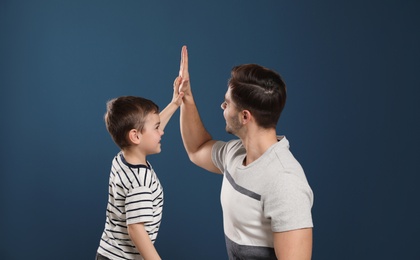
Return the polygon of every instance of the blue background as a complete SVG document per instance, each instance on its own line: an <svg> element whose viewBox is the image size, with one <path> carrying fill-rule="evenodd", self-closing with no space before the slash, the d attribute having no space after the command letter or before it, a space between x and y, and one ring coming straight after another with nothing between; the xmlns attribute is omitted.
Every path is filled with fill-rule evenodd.
<svg viewBox="0 0 420 260"><path fill-rule="evenodd" d="M156 1L130 0L14 1L0 0L0 149L1 155L0 208L0 259L94 259L104 224L110 162L118 150L107 133L103 121L106 100L123 95L139 95L153 100L162 108L171 100L173 80L178 72L181 45L188 44L192 86L203 121L215 139L229 140L233 137L225 133L221 106L232 66L244 63L258 63L281 72L288 86L288 101L277 130L288 137L292 151L303 166L315 194L313 217L315 225L313 259L419 259L418 236L420 230L419 183L419 137L420 5L420 1L332 1ZM178 111L166 128L162 143L163 153L149 157L164 186L166 196L163 222L156 245L163 259L226 259L219 195L221 176L210 174L190 163L183 148L179 130Z"/></svg>

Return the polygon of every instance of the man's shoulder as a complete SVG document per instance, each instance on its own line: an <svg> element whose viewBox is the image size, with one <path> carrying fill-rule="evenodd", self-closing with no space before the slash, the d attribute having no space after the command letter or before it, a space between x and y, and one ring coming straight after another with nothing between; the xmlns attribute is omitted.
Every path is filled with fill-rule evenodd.
<svg viewBox="0 0 420 260"><path fill-rule="evenodd" d="M239 139L231 139L233 140L225 141L216 141L214 145L213 144L213 148L219 149L223 149L232 150L232 149L236 150L244 147L241 140Z"/></svg>

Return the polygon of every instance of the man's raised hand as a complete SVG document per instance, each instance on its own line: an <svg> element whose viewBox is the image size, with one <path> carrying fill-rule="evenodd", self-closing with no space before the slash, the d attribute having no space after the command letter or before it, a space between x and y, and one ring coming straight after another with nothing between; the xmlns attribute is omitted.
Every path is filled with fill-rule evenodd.
<svg viewBox="0 0 420 260"><path fill-rule="evenodd" d="M188 55L187 46L183 45L181 52L181 58L180 65L179 76L178 76L181 80L178 91L180 93L184 93L184 95L189 95L190 93L190 84L188 66Z"/></svg>

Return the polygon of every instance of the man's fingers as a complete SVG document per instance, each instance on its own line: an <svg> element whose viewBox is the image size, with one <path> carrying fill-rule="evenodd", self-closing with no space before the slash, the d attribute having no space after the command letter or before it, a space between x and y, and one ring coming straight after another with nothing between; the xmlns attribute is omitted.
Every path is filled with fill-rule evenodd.
<svg viewBox="0 0 420 260"><path fill-rule="evenodd" d="M188 74L188 55L187 46L184 45L182 48L181 54L181 58L180 67L179 76L183 78L184 79L188 79L189 75Z"/></svg>

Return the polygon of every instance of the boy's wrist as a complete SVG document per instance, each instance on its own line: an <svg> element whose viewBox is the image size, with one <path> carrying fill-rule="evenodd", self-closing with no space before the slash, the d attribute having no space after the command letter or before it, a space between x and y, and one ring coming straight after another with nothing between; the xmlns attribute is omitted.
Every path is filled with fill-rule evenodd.
<svg viewBox="0 0 420 260"><path fill-rule="evenodd" d="M171 101L169 105L174 105L175 107L179 107L180 106L182 102L181 101L179 105L176 101Z"/></svg>

